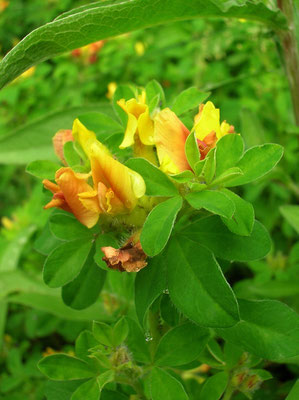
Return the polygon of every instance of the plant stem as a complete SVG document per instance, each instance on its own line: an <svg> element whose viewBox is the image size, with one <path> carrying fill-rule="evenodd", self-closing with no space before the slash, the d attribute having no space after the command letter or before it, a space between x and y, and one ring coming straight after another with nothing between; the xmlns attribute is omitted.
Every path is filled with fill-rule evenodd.
<svg viewBox="0 0 299 400"><path fill-rule="evenodd" d="M288 31L278 31L278 35L280 39L283 50L285 65L286 72L289 83L292 100L295 119L297 127L299 125L299 55L298 46L296 38L294 16L294 11L293 0L277 0L277 4L280 9L284 13L288 23Z"/></svg>
<svg viewBox="0 0 299 400"><path fill-rule="evenodd" d="M235 391L235 388L231 385L230 381L227 387L223 397L222 400L230 400Z"/></svg>

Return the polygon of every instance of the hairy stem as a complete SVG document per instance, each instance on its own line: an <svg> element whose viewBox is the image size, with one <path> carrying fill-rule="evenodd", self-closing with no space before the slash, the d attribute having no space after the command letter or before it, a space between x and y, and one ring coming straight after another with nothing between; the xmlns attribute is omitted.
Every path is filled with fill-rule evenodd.
<svg viewBox="0 0 299 400"><path fill-rule="evenodd" d="M285 65L286 72L289 83L293 106L294 114L296 123L299 127L299 55L298 46L296 38L294 16L294 9L293 0L277 0L277 5L285 15L287 19L288 23L288 31L279 31L278 34L283 50Z"/></svg>

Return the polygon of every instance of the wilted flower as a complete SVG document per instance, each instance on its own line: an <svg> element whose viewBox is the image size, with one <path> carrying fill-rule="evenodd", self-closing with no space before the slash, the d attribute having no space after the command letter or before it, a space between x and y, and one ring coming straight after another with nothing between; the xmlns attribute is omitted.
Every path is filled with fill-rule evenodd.
<svg viewBox="0 0 299 400"><path fill-rule="evenodd" d="M124 246L119 249L116 249L112 247L102 247L101 250L103 251L104 255L103 259L106 263L109 268L118 270L122 272L124 271L131 272L137 272L141 269L147 265L146 259L147 257L143 250L139 240L135 245L130 239Z"/></svg>

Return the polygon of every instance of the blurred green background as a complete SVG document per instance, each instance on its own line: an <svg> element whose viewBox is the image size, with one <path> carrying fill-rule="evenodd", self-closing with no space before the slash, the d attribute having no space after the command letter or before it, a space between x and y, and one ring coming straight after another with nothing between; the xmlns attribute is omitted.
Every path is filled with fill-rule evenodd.
<svg viewBox="0 0 299 400"><path fill-rule="evenodd" d="M72 351L72 343L80 331L87 326L91 314L69 315L57 292L36 286L39 279L46 250L38 242L47 218L42 206L45 202L40 183L25 173L26 160L1 157L1 139L20 131L21 127L42 118L41 123L47 124L47 115L51 115L49 123L62 124L59 128L71 128L63 125L66 116L75 107L100 108L102 103L109 103L113 90L117 85L131 83L144 87L151 78L161 82L169 104L179 92L191 86L212 92L210 99L221 109L221 120L226 119L244 137L247 147L271 141L285 146L284 158L274 172L257 183L245 186L242 193L247 200L253 202L257 218L269 229L274 243L272 252L267 259L246 265L236 264L229 266L228 276L236 291L241 290L253 298L265 297L282 299L298 311L299 286L293 282L299 269L299 246L295 224L280 207L287 204L297 204L299 195L298 176L298 142L299 128L295 126L287 79L282 63L280 46L274 33L261 25L243 20L216 20L195 20L166 25L135 32L105 41L96 48L90 47L64 55L37 65L0 92L0 160L2 164L0 170L0 338L4 341L0 354L0 399L12 400L23 399L44 399L45 393L51 398L44 379L35 367L42 353L61 350ZM62 12L89 2L73 0L0 0L0 59L28 33L42 24L50 21ZM297 366L285 367L272 366L277 379L268 382L262 392L257 391L253 399L280 399L287 392L289 379L298 371ZM108 292L103 291L103 318L108 315L114 304L122 304L124 291L114 283L115 300ZM25 296L29 291L39 294L35 299Z"/></svg>

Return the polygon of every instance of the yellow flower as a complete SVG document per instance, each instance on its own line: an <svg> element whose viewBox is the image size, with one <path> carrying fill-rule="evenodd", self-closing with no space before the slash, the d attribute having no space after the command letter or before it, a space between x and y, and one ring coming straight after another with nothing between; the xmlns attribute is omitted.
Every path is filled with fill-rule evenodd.
<svg viewBox="0 0 299 400"><path fill-rule="evenodd" d="M90 207L89 202L97 198L99 206L101 212L108 214L112 214L125 213L131 211L136 206L138 199L142 197L145 193L145 184L142 177L136 172L131 170L113 158L110 154L106 147L97 140L95 134L87 129L79 120L75 120L73 133L75 138L79 143L87 155L90 161L92 178L94 187L93 194L89 190L85 193L81 193L80 197L81 201L87 208Z"/></svg>
<svg viewBox="0 0 299 400"><path fill-rule="evenodd" d="M127 101L124 99L119 100L117 103L128 115L128 120L127 127L125 133L124 138L120 146L121 149L134 145L135 141L135 135L139 137L141 143L145 145L154 145L154 125L153 121L150 117L148 104L147 106L146 101L146 95L144 91L138 97L138 99L133 98Z"/></svg>
<svg viewBox="0 0 299 400"><path fill-rule="evenodd" d="M135 47L135 51L138 56L142 56L143 55L145 51L145 47L143 43L144 42L138 41L135 44L134 49Z"/></svg>
<svg viewBox="0 0 299 400"><path fill-rule="evenodd" d="M110 82L107 87L108 90L106 94L106 97L111 100L112 99L115 92L117 88L117 86L116 82Z"/></svg>

